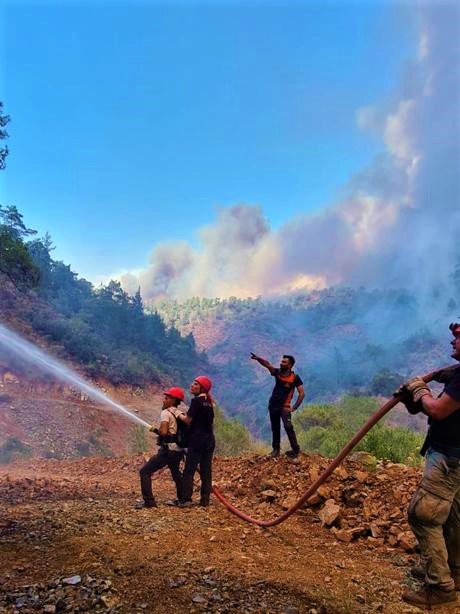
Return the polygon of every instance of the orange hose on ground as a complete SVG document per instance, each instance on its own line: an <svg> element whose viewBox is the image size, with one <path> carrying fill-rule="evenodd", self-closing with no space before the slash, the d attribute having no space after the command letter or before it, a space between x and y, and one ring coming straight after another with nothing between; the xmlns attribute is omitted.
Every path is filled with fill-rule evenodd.
<svg viewBox="0 0 460 614"><path fill-rule="evenodd" d="M287 519L303 505L316 491L319 487L333 472L351 451L375 424L399 402L400 396L391 399L384 404L380 409L375 412L333 460L330 464L314 483L308 488L298 501L282 514L271 520L261 520L253 518L239 509L224 497L217 487L213 484L213 493L222 504L234 514L240 518L250 523L263 527L270 527L279 524ZM431 381L442 370L438 370L422 376L422 379L427 383ZM446 369L457 368L457 365L446 367Z"/></svg>

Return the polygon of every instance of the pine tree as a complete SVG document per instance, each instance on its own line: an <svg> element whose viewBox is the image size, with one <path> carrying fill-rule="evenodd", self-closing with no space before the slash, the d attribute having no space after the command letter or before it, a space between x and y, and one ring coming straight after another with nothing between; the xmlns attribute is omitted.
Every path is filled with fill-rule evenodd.
<svg viewBox="0 0 460 614"><path fill-rule="evenodd" d="M7 132L4 128L9 122L11 118L7 115L3 115L3 104L0 100L0 140L4 140L9 136ZM7 146L0 148L0 169L3 170L6 165L6 158L9 152L8 147Z"/></svg>

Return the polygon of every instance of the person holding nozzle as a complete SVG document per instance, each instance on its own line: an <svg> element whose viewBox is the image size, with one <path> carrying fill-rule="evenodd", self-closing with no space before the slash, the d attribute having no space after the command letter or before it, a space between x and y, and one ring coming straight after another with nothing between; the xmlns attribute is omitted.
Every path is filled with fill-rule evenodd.
<svg viewBox="0 0 460 614"><path fill-rule="evenodd" d="M411 575L424 581L421 590L405 590L402 597L405 602L423 608L428 608L457 601L456 591L460 591L460 367L456 365L436 373L434 379L445 385L442 394L435 399L428 385L419 377L412 378L395 392L412 415L423 411L428 417L428 432L420 453L425 457L425 465L422 479L416 489L408 508L409 524L417 539L424 562L424 566L411 568ZM449 326L454 338L451 342L453 350L451 357L460 362L460 323L454 323Z"/></svg>
<svg viewBox="0 0 460 614"><path fill-rule="evenodd" d="M266 368L275 379L275 384L268 405L272 434L272 449L271 456L276 457L280 455L281 421L282 421L292 449L285 453L289 457L294 458L298 456L300 450L290 415L294 411L301 405L305 395L302 379L292 369L295 363L295 358L291 355L284 355L281 359L279 368L274 367L269 361L251 352L250 357ZM293 406L291 405L294 393L297 389L297 398Z"/></svg>
<svg viewBox="0 0 460 614"><path fill-rule="evenodd" d="M193 484L193 479L198 466L201 480L200 499L199 505L203 507L209 507L212 485L212 460L215 447L215 441L213 429L214 416L213 401L210 391L212 387L212 380L203 375L194 378L189 390L193 396L187 415L182 415L178 418L190 426L187 452L183 477L183 500L178 506L184 508L192 506Z"/></svg>
<svg viewBox="0 0 460 614"><path fill-rule="evenodd" d="M184 401L185 397L183 389L178 387L173 387L165 391L160 418L159 428L151 426L150 430L158 434L159 451L147 461L140 470L140 479L143 502L136 504L135 508L156 508L157 504L152 489L152 475L163 467L168 466L176 486L177 504L183 499L183 493L182 474L180 468L180 463L184 456L184 450L177 445L177 420L180 415L185 415L179 407L180 403Z"/></svg>

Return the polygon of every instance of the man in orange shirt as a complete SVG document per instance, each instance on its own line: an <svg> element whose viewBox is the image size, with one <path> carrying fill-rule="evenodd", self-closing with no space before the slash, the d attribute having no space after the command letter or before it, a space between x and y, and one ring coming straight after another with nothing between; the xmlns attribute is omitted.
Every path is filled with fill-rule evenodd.
<svg viewBox="0 0 460 614"><path fill-rule="evenodd" d="M283 355L279 369L275 367L268 361L251 352L251 358L266 368L275 379L275 385L270 398L268 407L269 411L272 433L272 448L271 457L277 457L280 453L280 443L281 429L280 422L282 421L291 446L291 450L285 453L291 457L296 457L300 450L292 423L291 418L291 413L297 409L301 404L304 398L304 391L302 379L291 369L295 363L295 358L291 355ZM291 403L295 390L297 390L298 396L292 408Z"/></svg>

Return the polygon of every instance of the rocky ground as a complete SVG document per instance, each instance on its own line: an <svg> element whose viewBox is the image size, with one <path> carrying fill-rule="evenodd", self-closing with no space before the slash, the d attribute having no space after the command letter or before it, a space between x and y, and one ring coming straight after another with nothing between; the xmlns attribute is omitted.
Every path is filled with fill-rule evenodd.
<svg viewBox="0 0 460 614"><path fill-rule="evenodd" d="M215 498L209 508L193 507L185 511L165 505L174 494L167 470L155 475L154 484L160 508L136 510L132 507L139 495L137 471L143 460L141 456L112 459L91 457L72 461L44 460L23 461L0 467L0 612L103 612L107 613L178 612L305 614L357 614L372 613L401 614L421 611L400 602L403 585L413 584L406 571L418 559L405 517L407 502L419 476L419 470L396 465L366 467L365 458L346 461L304 508L280 525L266 530L246 523L231 515ZM215 460L215 480L224 494L237 506L259 519L279 516L327 465L325 459L303 456L297 465L285 458L271 459L260 457ZM439 613L456 611L456 605L438 609Z"/></svg>

